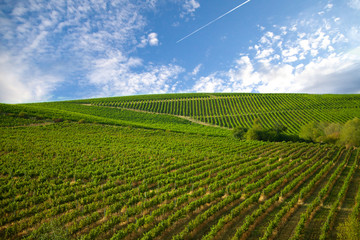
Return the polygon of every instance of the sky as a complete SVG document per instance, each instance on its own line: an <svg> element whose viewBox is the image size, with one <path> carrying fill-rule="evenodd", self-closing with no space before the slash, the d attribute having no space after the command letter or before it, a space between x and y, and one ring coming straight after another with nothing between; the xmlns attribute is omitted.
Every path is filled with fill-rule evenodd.
<svg viewBox="0 0 360 240"><path fill-rule="evenodd" d="M195 0L20 0L1 0L0 5L0 103L21 103L160 93L221 92L287 93L360 93L360 0Z"/></svg>

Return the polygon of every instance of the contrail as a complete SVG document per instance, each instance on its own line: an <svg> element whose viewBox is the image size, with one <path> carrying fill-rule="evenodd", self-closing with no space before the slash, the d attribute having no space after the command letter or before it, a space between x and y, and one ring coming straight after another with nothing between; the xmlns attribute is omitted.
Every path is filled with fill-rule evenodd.
<svg viewBox="0 0 360 240"><path fill-rule="evenodd" d="M205 25L201 27L184 37L176 42L177 43L181 42L182 41L196 33L208 26L222 18L227 15L239 8L247 3L251 1L252 0L247 0L224 14L215 19L211 21Z"/></svg>

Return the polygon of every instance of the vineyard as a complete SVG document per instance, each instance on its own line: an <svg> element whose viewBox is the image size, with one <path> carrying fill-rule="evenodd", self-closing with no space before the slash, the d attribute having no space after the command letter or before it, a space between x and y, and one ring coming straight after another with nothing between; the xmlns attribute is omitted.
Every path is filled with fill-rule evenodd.
<svg viewBox="0 0 360 240"><path fill-rule="evenodd" d="M101 106L108 106L126 109L134 109L171 115L186 116L204 122L229 128L233 128L239 126L250 127L255 118L259 118L266 127L271 127L276 123L280 123L286 126L290 133L296 134L301 126L312 120L322 120L332 122L344 122L356 116L360 116L360 95L319 95L297 94L206 94L198 95L178 95L177 98L167 99L126 99L118 98L96 99L87 102L94 105Z"/></svg>
<svg viewBox="0 0 360 240"><path fill-rule="evenodd" d="M359 148L306 142L279 142L245 141L233 138L229 129L238 126L250 126L253 118L259 118L264 125L269 127L278 122L288 126L288 134L297 134L301 125L315 119L342 123L355 117L360 117L360 95L255 94L171 94L95 99L59 102L14 105L0 104L0 212L0 239L228 239L336 239L341 225L351 217L360 219L360 152Z"/></svg>

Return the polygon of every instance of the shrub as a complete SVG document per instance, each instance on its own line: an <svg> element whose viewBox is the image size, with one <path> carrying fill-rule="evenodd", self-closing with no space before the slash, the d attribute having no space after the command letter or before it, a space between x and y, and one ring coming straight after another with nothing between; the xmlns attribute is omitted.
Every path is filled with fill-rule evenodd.
<svg viewBox="0 0 360 240"><path fill-rule="evenodd" d="M355 118L352 120L350 120L346 122L342 129L340 133L340 143L347 146L347 147L356 146L360 146L360 120L359 118Z"/></svg>
<svg viewBox="0 0 360 240"><path fill-rule="evenodd" d="M301 127L299 134L299 137L305 140L310 140L316 142L320 137L324 135L320 129L320 124L317 122L313 121Z"/></svg>
<svg viewBox="0 0 360 240"><path fill-rule="evenodd" d="M282 133L288 129L283 125L279 123L275 124L275 126L270 129L264 129L260 123L259 119L254 119L253 126L249 129L248 129L241 127L236 127L233 131L233 133L234 137L242 139L251 140L275 141L280 141L287 140L290 138L285 135Z"/></svg>
<svg viewBox="0 0 360 240"><path fill-rule="evenodd" d="M261 140L261 130L257 130L254 128L250 128L246 133L244 136L246 140Z"/></svg>
<svg viewBox="0 0 360 240"><path fill-rule="evenodd" d="M343 127L340 123L317 122L313 121L301 127L299 137L305 140L316 142L335 144L339 143L348 147L355 146L360 146L360 119L356 118L352 120L348 120Z"/></svg>
<svg viewBox="0 0 360 240"><path fill-rule="evenodd" d="M337 123L319 122L312 121L305 125L301 127L299 135L299 137L305 140L311 141L315 142L330 143L334 144L338 142L339 138L340 138L341 124Z"/></svg>
<svg viewBox="0 0 360 240"><path fill-rule="evenodd" d="M244 139L244 137L246 133L248 130L247 128L241 127L239 126L233 129L233 135L235 138Z"/></svg>

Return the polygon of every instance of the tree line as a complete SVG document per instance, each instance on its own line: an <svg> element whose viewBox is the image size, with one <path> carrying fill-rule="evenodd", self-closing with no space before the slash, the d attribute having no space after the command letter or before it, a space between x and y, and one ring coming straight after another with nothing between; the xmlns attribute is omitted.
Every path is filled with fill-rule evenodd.
<svg viewBox="0 0 360 240"><path fill-rule="evenodd" d="M259 119L254 119L253 123L251 128L245 128L240 126L233 129L233 133L234 137L245 140L275 141L307 141L340 145L348 147L356 147L360 146L360 119L356 117L353 119L348 121L344 124L338 123L333 123L322 121L312 121L307 124L302 126L298 136L291 136L286 134L287 127L277 122L272 128L266 129L261 124Z"/></svg>
<svg viewBox="0 0 360 240"><path fill-rule="evenodd" d="M342 145L348 147L356 147L360 146L360 118L355 118L351 120L348 120L345 124L337 123L331 123L322 121L318 122L317 121L313 121L301 127L299 134L299 137L306 140L315 142Z"/></svg>

